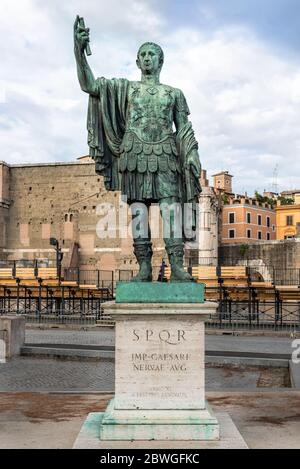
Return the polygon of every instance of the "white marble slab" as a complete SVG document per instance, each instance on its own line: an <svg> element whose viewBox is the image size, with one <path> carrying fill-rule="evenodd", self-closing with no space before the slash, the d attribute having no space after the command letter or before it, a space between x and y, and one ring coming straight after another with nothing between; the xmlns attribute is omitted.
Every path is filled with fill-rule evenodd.
<svg viewBox="0 0 300 469"><path fill-rule="evenodd" d="M116 324L116 370L115 393L115 409L201 409L205 407L204 396L204 323L196 317L190 316L183 317L166 315L156 316L148 315L147 320L136 318L119 319Z"/></svg>

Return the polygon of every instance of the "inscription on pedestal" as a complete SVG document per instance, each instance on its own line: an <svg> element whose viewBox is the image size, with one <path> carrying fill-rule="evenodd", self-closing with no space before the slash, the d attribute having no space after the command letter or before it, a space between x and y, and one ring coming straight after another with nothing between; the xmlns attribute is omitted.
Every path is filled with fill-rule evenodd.
<svg viewBox="0 0 300 469"><path fill-rule="evenodd" d="M145 321L138 319L132 319L118 322L116 330L116 385L115 408L120 409L200 409L205 407L204 398L204 323L193 317L186 317L175 321L173 317L165 317L161 319L151 316L147 322L147 326L145 329Z"/></svg>

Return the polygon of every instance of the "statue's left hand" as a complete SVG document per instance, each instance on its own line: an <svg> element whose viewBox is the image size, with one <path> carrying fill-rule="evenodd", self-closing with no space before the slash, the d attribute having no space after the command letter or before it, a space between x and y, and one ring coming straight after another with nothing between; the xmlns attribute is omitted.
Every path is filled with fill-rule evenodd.
<svg viewBox="0 0 300 469"><path fill-rule="evenodd" d="M188 154L188 155L186 163L186 169L189 169L193 173L196 178L199 178L201 174L201 166L198 151L195 149Z"/></svg>

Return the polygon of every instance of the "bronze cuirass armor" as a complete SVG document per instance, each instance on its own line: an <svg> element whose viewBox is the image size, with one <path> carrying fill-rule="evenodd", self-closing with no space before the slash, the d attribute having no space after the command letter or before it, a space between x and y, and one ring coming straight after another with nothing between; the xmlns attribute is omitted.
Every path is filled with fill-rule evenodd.
<svg viewBox="0 0 300 469"><path fill-rule="evenodd" d="M173 131L173 117L175 102L175 93L171 87L164 85L150 85L132 82L129 89L126 125L126 129L121 148L121 153L119 169L122 174L122 186L125 194L129 195L128 178L132 186L137 187L133 199L147 198L155 200L162 197L175 196L175 185L179 186L177 174L181 172ZM149 188L141 195L138 188ZM138 184L133 174L140 175ZM143 185L140 177L143 176Z"/></svg>

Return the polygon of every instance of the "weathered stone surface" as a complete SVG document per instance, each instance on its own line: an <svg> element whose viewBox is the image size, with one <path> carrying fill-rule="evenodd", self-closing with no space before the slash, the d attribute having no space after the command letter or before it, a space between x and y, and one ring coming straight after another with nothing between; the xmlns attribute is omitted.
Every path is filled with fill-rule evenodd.
<svg viewBox="0 0 300 469"><path fill-rule="evenodd" d="M100 440L186 440L219 440L219 425L217 419L206 402L206 408L199 410L178 410L174 409L166 410L117 410L114 405L113 399L108 406L101 423L100 430Z"/></svg>
<svg viewBox="0 0 300 469"><path fill-rule="evenodd" d="M21 347L22 347L25 341L25 318L18 316L0 316L0 330L3 334L3 339L5 343L5 358L11 358L20 354Z"/></svg>
<svg viewBox="0 0 300 469"><path fill-rule="evenodd" d="M8 192L11 198L0 201L0 260L25 260L44 259L51 262L55 265L55 250L49 244L49 237L55 237L60 241L64 254L63 267L69 267L73 245L77 244L79 248L78 255L78 264L82 269L121 270L124 277L127 271L137 270L137 264L134 258L132 248L132 240L129 236L98 238L96 231L97 223L104 218L97 213L97 206L110 207L111 218L116 218L118 228L121 217L120 206L120 194L106 191L102 177L95 174L95 167L93 161L85 162L9 165L0 162L3 177L0 182L0 190L4 198ZM166 256L163 246L163 242L158 231L157 238L153 240L154 248L153 264L154 270L154 278L157 278L162 258ZM124 217L128 213L127 206L123 204ZM28 235L23 238L25 226ZM23 241L29 242L28 246L24 246ZM155 213L155 206L150 213Z"/></svg>
<svg viewBox="0 0 300 469"><path fill-rule="evenodd" d="M155 449L159 448L172 449L194 448L199 449L249 449L243 437L229 415L223 412L215 414L220 425L220 440L214 440L203 441L189 439L189 440L178 439L177 441L174 439L156 441L158 440L119 440L103 440L99 439L99 428L103 420L104 413L90 413L85 421L77 438L73 445L73 449L133 449Z"/></svg>
<svg viewBox="0 0 300 469"><path fill-rule="evenodd" d="M118 282L116 288L116 303L195 303L204 303L204 284L187 282L185 283L145 282Z"/></svg>
<svg viewBox="0 0 300 469"><path fill-rule="evenodd" d="M180 321L168 316L162 319L161 317L149 316L147 323L139 319L118 321L116 333L118 344L116 354L116 409L185 409L192 408L200 409L204 407L204 323L199 323L196 318L188 317Z"/></svg>
<svg viewBox="0 0 300 469"><path fill-rule="evenodd" d="M105 311L116 320L115 382L115 399L108 407L101 424L101 439L125 440L136 439L143 440L200 439L216 439L220 436L218 423L207 407L205 401L204 358L204 321L207 316L216 312L217 303L182 304L176 303L164 303L160 304L150 303L121 303L109 302L104 305Z"/></svg>

